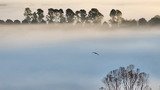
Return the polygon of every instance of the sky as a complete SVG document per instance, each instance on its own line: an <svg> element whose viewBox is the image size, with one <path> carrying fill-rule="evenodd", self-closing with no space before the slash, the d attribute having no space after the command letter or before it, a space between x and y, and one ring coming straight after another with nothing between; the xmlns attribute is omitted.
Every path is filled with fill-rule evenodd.
<svg viewBox="0 0 160 90"><path fill-rule="evenodd" d="M70 30L65 28L65 30L61 28L56 30L51 26L44 26L46 27L39 26L37 29L37 26L32 26L24 28L24 26L15 27L1 27L0 34L0 89L5 90L68 90L97 90L104 85L101 81L109 71L119 68L121 66L125 67L130 64L134 64L136 68L140 68L140 70L145 72L150 75L150 84L153 90L157 90L159 85L160 79L160 74L159 70L160 66L160 45L159 41L160 35L160 31L156 30L132 31L125 31L121 30L117 31L98 31L94 29L89 29L87 28L83 30L79 29ZM93 54L91 53L95 51L101 54L98 56Z"/></svg>
<svg viewBox="0 0 160 90"><path fill-rule="evenodd" d="M106 3L110 2L117 3L121 3L126 2L131 3L135 3L146 2L144 3L149 2L159 2L159 0L133 0L135 1L127 0L105 0L107 1L101 0L97 1L93 0L84 0L86 1L82 0L68 0L70 1L66 0L5 0L7 1L1 0L1 2L25 2L23 3L30 2L52 2L50 3L60 2L69 1L65 3L72 2L81 2L85 3L88 2L86 3L91 2L91 3L95 2Z"/></svg>
<svg viewBox="0 0 160 90"><path fill-rule="evenodd" d="M24 19L23 13L25 7L30 7L34 12L37 8L41 8L45 10L45 13L47 13L47 9L51 7L56 8L63 8L64 10L68 8L72 8L74 11L78 10L82 8L87 10L88 11L92 8L98 8L105 16L105 20L106 20L110 19L109 14L110 10L114 8L114 9L118 9L122 11L123 15L124 18L131 19L138 19L142 17L146 18L148 20L152 17L156 15L160 14L160 1L158 0L0 0L1 4L0 5L0 15L1 19L5 19L6 20L7 18L16 19ZM13 14L8 14L8 12L12 13Z"/></svg>

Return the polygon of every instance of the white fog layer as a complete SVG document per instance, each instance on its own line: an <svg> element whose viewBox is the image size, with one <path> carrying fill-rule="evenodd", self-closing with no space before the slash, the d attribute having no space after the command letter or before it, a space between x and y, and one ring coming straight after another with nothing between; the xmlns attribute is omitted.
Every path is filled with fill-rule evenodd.
<svg viewBox="0 0 160 90"><path fill-rule="evenodd" d="M104 86L101 81L104 76L111 70L118 68L120 66L124 66L132 64L139 68L143 71L150 74L150 84L153 90L158 90L159 82L160 54L160 31L156 29L150 29L146 30L138 29L125 30L121 29L117 30L108 30L104 28L80 28L63 26L64 28L53 25L40 25L42 26L34 25L20 25L16 26L12 25L10 26L4 25L0 27L0 89L5 90L53 90L51 89L58 90L98 90L100 86ZM99 56L92 54L92 52L97 52L100 54Z"/></svg>

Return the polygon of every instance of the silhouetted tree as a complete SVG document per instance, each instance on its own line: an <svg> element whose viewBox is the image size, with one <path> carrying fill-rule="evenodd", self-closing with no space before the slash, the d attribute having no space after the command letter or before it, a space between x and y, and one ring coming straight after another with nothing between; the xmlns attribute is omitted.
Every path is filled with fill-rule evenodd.
<svg viewBox="0 0 160 90"><path fill-rule="evenodd" d="M121 90L122 86L123 88L123 90L138 90L139 86L140 88L140 90L145 90L145 88L143 88L148 86L149 87L147 82L148 80L149 75L144 72L139 72L141 71L137 68L136 70L134 67L134 65L130 65L125 68L126 67L120 67L120 68L109 72L106 76L105 78L104 76L103 82L108 90Z"/></svg>
<svg viewBox="0 0 160 90"><path fill-rule="evenodd" d="M113 8L110 12L110 16L112 19L111 18L111 23L116 23L116 10L114 9Z"/></svg>
<svg viewBox="0 0 160 90"><path fill-rule="evenodd" d="M11 19L7 19L6 22L6 24L13 24L13 21Z"/></svg>
<svg viewBox="0 0 160 90"><path fill-rule="evenodd" d="M38 17L36 12L34 12L33 15L31 23L33 24L37 24L38 22Z"/></svg>
<svg viewBox="0 0 160 90"><path fill-rule="evenodd" d="M64 15L64 13L63 9L58 9L60 10L51 8L49 9L48 10L47 21L50 23L62 23L66 22Z"/></svg>
<svg viewBox="0 0 160 90"><path fill-rule="evenodd" d="M60 23L61 17L60 18L61 15L60 10L56 9L54 9L54 14L53 12L54 16L53 22L56 23Z"/></svg>
<svg viewBox="0 0 160 90"><path fill-rule="evenodd" d="M22 24L29 24L31 22L27 22L29 21L25 19L22 21Z"/></svg>
<svg viewBox="0 0 160 90"><path fill-rule="evenodd" d="M63 9L59 9L60 17L59 15L60 19L60 23L65 23L66 21L64 16L64 12Z"/></svg>
<svg viewBox="0 0 160 90"><path fill-rule="evenodd" d="M66 11L66 16L64 16L64 12L63 9L57 9L49 8L48 10L48 14L46 16L48 24L49 23L82 23L89 23L100 24L102 21L104 16L99 11L97 8L93 8L88 12L88 16L85 10L83 9L80 10L75 12L75 14L69 7ZM137 22L135 19L131 20L126 20L123 18L122 17L122 12L119 10L112 9L109 14L111 18L109 21L109 23L105 22L104 21L103 25L115 27L123 26L124 27L138 26L150 25L154 26L155 25L160 25L160 16L158 15L157 15L152 18L147 22L148 21L144 18L140 18ZM44 19L44 12L41 8L37 9L37 12L32 13L31 9L28 7L26 8L25 9L24 14L25 18L22 22L23 24L38 23L46 23L46 21ZM14 24L18 24L22 23L18 20L13 21L9 19L7 19L6 22L2 20L0 20L0 24L5 24L3 23L9 24L16 23Z"/></svg>
<svg viewBox="0 0 160 90"><path fill-rule="evenodd" d="M110 16L111 18L110 22L112 26L113 27L118 26L119 27L122 22L123 18L122 17L122 12L119 10L112 9L110 12Z"/></svg>
<svg viewBox="0 0 160 90"><path fill-rule="evenodd" d="M104 16L100 13L98 9L94 8L93 8L89 11L88 16L88 18L89 22L93 23L97 23L97 24L102 22L102 20Z"/></svg>
<svg viewBox="0 0 160 90"><path fill-rule="evenodd" d="M6 22L4 20L0 20L0 24L4 24Z"/></svg>
<svg viewBox="0 0 160 90"><path fill-rule="evenodd" d="M141 26L147 25L147 20L144 18L140 18L138 21L138 25Z"/></svg>
<svg viewBox="0 0 160 90"><path fill-rule="evenodd" d="M48 23L53 23L54 15L53 17L54 9L53 8L49 8L48 11L48 15L46 16Z"/></svg>
<svg viewBox="0 0 160 90"><path fill-rule="evenodd" d="M22 23L18 20L14 20L14 24L20 24Z"/></svg>
<svg viewBox="0 0 160 90"><path fill-rule="evenodd" d="M43 15L44 11L41 9L37 9L38 18L37 16L38 23L45 23L44 18L43 20L44 16L44 13Z"/></svg>
<svg viewBox="0 0 160 90"><path fill-rule="evenodd" d="M120 10L116 10L116 13L118 26L119 27L122 21L122 12Z"/></svg>
<svg viewBox="0 0 160 90"><path fill-rule="evenodd" d="M105 26L109 27L109 24L105 21L104 23L103 21L103 26Z"/></svg>
<svg viewBox="0 0 160 90"><path fill-rule="evenodd" d="M83 9L79 10L81 11L76 11L75 14L75 22L78 23L85 23L87 18L86 19L87 14L85 10Z"/></svg>
<svg viewBox="0 0 160 90"><path fill-rule="evenodd" d="M155 16L149 20L149 24L154 26L155 25L160 25L160 16L158 15Z"/></svg>
<svg viewBox="0 0 160 90"><path fill-rule="evenodd" d="M74 22L75 14L71 9L67 9L66 12L66 18L68 23L73 23Z"/></svg>
<svg viewBox="0 0 160 90"><path fill-rule="evenodd" d="M24 18L23 22L28 23L30 23L32 19L32 10L31 12L30 8L25 8L25 13L24 11L25 20Z"/></svg>
<svg viewBox="0 0 160 90"><path fill-rule="evenodd" d="M84 23L86 21L87 13L84 9L82 9L80 10L81 22Z"/></svg>
<svg viewBox="0 0 160 90"><path fill-rule="evenodd" d="M76 11L75 14L75 23L81 23L81 16L80 11Z"/></svg>
<svg viewBox="0 0 160 90"><path fill-rule="evenodd" d="M121 26L124 27L136 27L138 23L135 19L132 20L128 20L122 19Z"/></svg>

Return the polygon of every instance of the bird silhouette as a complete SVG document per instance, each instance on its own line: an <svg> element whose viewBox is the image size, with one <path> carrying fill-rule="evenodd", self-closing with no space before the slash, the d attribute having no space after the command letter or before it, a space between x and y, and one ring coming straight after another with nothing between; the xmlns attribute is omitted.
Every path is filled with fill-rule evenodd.
<svg viewBox="0 0 160 90"><path fill-rule="evenodd" d="M91 52L96 55L100 55L100 54L96 52Z"/></svg>

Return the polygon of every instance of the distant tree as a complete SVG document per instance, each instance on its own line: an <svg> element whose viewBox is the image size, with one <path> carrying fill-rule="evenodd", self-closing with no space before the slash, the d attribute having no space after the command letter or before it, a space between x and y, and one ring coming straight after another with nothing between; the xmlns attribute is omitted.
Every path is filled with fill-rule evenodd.
<svg viewBox="0 0 160 90"><path fill-rule="evenodd" d="M31 22L27 22L29 21L25 19L22 21L22 24L29 24Z"/></svg>
<svg viewBox="0 0 160 90"><path fill-rule="evenodd" d="M110 22L112 26L113 27L118 26L119 27L122 22L123 18L122 17L122 12L119 10L112 9L110 12L110 16L111 18Z"/></svg>
<svg viewBox="0 0 160 90"><path fill-rule="evenodd" d="M138 23L139 22L134 19L132 20L133 19L129 20L122 19L121 26L124 27L136 27Z"/></svg>
<svg viewBox="0 0 160 90"><path fill-rule="evenodd" d="M58 9L54 9L53 17L54 15L53 22L56 23L60 23L60 13Z"/></svg>
<svg viewBox="0 0 160 90"><path fill-rule="evenodd" d="M44 11L41 9L37 9L37 15L38 13L37 17L38 23L45 23L44 18L43 20L44 17L44 13L43 15Z"/></svg>
<svg viewBox="0 0 160 90"><path fill-rule="evenodd" d="M114 9L113 8L110 12L110 16L112 19L111 18L111 23L116 23L116 10Z"/></svg>
<svg viewBox="0 0 160 90"><path fill-rule="evenodd" d="M109 24L105 21L104 23L103 21L103 26L105 26L109 27Z"/></svg>
<svg viewBox="0 0 160 90"><path fill-rule="evenodd" d="M89 22L97 24L100 24L101 23L104 16L101 14L97 8L93 8L89 11L88 16L88 18Z"/></svg>
<svg viewBox="0 0 160 90"><path fill-rule="evenodd" d="M32 19L32 10L31 12L30 8L25 8L25 13L24 11L25 20L24 18L23 22L28 23L30 23Z"/></svg>
<svg viewBox="0 0 160 90"><path fill-rule="evenodd" d="M33 24L37 24L38 22L38 17L36 12L34 12L33 15L31 23Z"/></svg>
<svg viewBox="0 0 160 90"><path fill-rule="evenodd" d="M11 19L7 19L6 22L6 24L13 24L13 21Z"/></svg>
<svg viewBox="0 0 160 90"><path fill-rule="evenodd" d="M65 23L66 21L64 16L64 12L63 9L59 9L60 17L59 15L60 21L60 23Z"/></svg>
<svg viewBox="0 0 160 90"><path fill-rule="evenodd" d="M83 9L80 10L75 12L75 23L85 23L87 18L87 14L85 10Z"/></svg>
<svg viewBox="0 0 160 90"><path fill-rule="evenodd" d="M135 19L129 21L130 26L137 26L137 22L138 23Z"/></svg>
<svg viewBox="0 0 160 90"><path fill-rule="evenodd" d="M22 23L18 20L14 20L14 24L20 24Z"/></svg>
<svg viewBox="0 0 160 90"><path fill-rule="evenodd" d="M51 8L49 9L48 10L48 15L46 16L48 23L65 23L66 22L66 18L65 18L63 9L55 9Z"/></svg>
<svg viewBox="0 0 160 90"><path fill-rule="evenodd" d="M104 76L103 82L108 90L122 90L120 89L125 90L138 90L139 86L140 88L140 90L147 90L145 89L150 87L149 86L147 82L148 82L149 75L144 72L139 72L141 71L137 68L136 70L134 66L135 65L130 65L125 68L126 67L120 67L120 68L109 72L106 76L105 78Z"/></svg>
<svg viewBox="0 0 160 90"><path fill-rule="evenodd" d="M160 25L160 16L158 15L155 16L149 20L149 24L153 26L158 25Z"/></svg>
<svg viewBox="0 0 160 90"><path fill-rule="evenodd" d="M4 20L0 20L0 24L4 24L6 22Z"/></svg>
<svg viewBox="0 0 160 90"><path fill-rule="evenodd" d="M73 23L74 21L75 14L71 9L67 9L66 12L66 18L68 23Z"/></svg>
<svg viewBox="0 0 160 90"><path fill-rule="evenodd" d="M138 21L138 25L141 26L147 25L147 20L144 18L140 18Z"/></svg>
<svg viewBox="0 0 160 90"><path fill-rule="evenodd" d="M122 12L120 10L116 10L116 13L118 26L119 27L122 21Z"/></svg>
<svg viewBox="0 0 160 90"><path fill-rule="evenodd" d="M77 23L81 23L81 15L80 11L76 11L75 14L75 22Z"/></svg>
<svg viewBox="0 0 160 90"><path fill-rule="evenodd" d="M85 22L87 17L87 13L86 10L82 9L80 10L81 22L84 23Z"/></svg>
<svg viewBox="0 0 160 90"><path fill-rule="evenodd" d="M54 10L53 8L49 8L48 11L48 15L46 16L48 23L53 23L54 15L53 16Z"/></svg>

